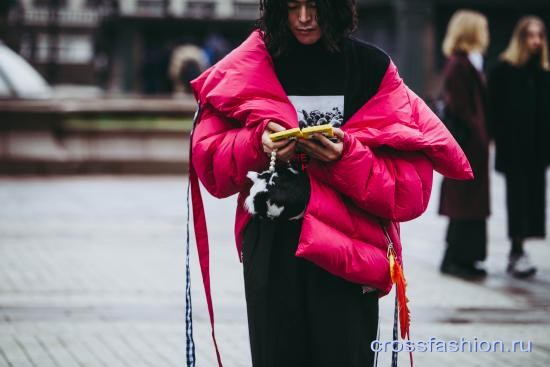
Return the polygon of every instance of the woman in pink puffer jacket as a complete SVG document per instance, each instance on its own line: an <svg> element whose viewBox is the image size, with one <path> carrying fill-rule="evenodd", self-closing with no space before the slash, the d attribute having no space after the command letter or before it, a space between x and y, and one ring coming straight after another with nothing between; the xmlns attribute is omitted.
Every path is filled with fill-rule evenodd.
<svg viewBox="0 0 550 367"><path fill-rule="evenodd" d="M355 19L353 1L312 2L299 0L287 2L288 32L279 34L273 30L278 8L273 6L274 1L265 1L259 29L231 53L191 83L200 108L192 138L191 179L196 236L212 323L213 317L208 270L208 242L197 177L212 195L220 198L239 193L235 229L237 250L243 260L253 366L371 366L375 357L369 345L376 337L378 322L378 298L391 290L386 231L394 247L398 262L402 263L399 222L413 219L424 213L430 198L433 170L453 179L471 179L472 171L462 151L445 127L420 98L406 87L388 56L375 47L349 37ZM309 197L301 218L294 220L253 217L244 205L253 183L247 176L249 172L260 172L268 169L271 153L276 149L277 165L289 165L307 175ZM266 138L268 133L299 126L300 113L320 101L334 111L343 111L341 129L334 128L339 141L333 143L320 135L317 143L288 141L273 143ZM342 22L346 25L335 38L335 27L327 28L322 16L329 23ZM299 159L298 151L310 156L306 163Z"/></svg>

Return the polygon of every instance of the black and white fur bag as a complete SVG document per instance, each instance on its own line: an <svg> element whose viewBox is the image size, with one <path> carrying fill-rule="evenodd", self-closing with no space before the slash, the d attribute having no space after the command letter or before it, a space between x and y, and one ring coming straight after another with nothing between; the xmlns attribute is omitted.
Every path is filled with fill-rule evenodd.
<svg viewBox="0 0 550 367"><path fill-rule="evenodd" d="M303 171L295 169L291 166L275 166L275 152L273 152L270 167L269 169L260 173L249 171L247 177L252 180L253 184L250 190L250 194L245 200L244 204L249 213L264 219L269 219L273 220L278 218L282 219L295 220L302 218L310 195L310 188L307 174Z"/></svg>

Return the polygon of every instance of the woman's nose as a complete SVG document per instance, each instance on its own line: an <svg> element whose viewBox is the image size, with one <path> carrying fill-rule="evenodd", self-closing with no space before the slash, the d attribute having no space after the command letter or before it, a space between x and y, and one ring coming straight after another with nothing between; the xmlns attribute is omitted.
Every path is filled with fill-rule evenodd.
<svg viewBox="0 0 550 367"><path fill-rule="evenodd" d="M303 23L308 22L310 18L308 10L306 6L304 5L303 4L300 8L299 17L299 21Z"/></svg>

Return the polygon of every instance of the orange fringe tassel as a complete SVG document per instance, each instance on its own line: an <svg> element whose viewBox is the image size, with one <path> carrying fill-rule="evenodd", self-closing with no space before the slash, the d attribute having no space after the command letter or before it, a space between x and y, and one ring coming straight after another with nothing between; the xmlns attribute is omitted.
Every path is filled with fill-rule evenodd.
<svg viewBox="0 0 550 367"><path fill-rule="evenodd" d="M407 284L402 267L397 261L395 252L391 243L388 249L388 255L390 270L390 274L391 280L396 286L399 319L399 323L401 338L410 340L410 311L407 304L409 300L406 295L406 288ZM412 352L409 353L411 367L413 367L413 359Z"/></svg>
<svg viewBox="0 0 550 367"><path fill-rule="evenodd" d="M389 258L390 266L390 274L392 282L396 285L396 289L398 301L399 315L399 319L401 338L405 339L409 336L410 322L410 311L407 304L409 301L406 295L406 287L407 283L401 266L396 259L394 253L390 252Z"/></svg>

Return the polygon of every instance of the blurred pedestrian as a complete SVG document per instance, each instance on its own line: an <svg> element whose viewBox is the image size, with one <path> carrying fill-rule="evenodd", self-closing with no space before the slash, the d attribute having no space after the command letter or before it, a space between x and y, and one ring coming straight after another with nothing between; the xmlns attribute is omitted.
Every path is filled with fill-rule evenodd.
<svg viewBox="0 0 550 367"><path fill-rule="evenodd" d="M205 51L196 45L190 44L185 44L175 48L172 52L168 73L169 77L172 82L174 94L183 94L181 93L191 94L191 89L190 82L201 74L208 66L208 57Z"/></svg>
<svg viewBox="0 0 550 367"><path fill-rule="evenodd" d="M499 63L490 74L489 85L491 112L496 149L495 169L505 175L508 222L508 233L511 243L507 271L512 275L519 278L533 276L537 270L524 249L524 241L528 238L536 237L545 238L546 169L550 161L550 79L547 38L544 22L536 16L527 16L520 19L515 28L508 47L501 55Z"/></svg>
<svg viewBox="0 0 550 367"><path fill-rule="evenodd" d="M443 273L469 279L486 277L486 271L478 263L486 259L487 251L487 218L490 214L489 193L489 136L487 126L487 92L483 69L483 55L489 43L488 23L486 17L479 12L467 10L459 10L451 17L443 44L443 52L448 59L444 71L444 87L443 94L445 106L444 121L463 149L472 167L475 180L467 181L459 181L448 178L443 179L441 190L439 213L449 217L446 238L446 248L440 268Z"/></svg>

